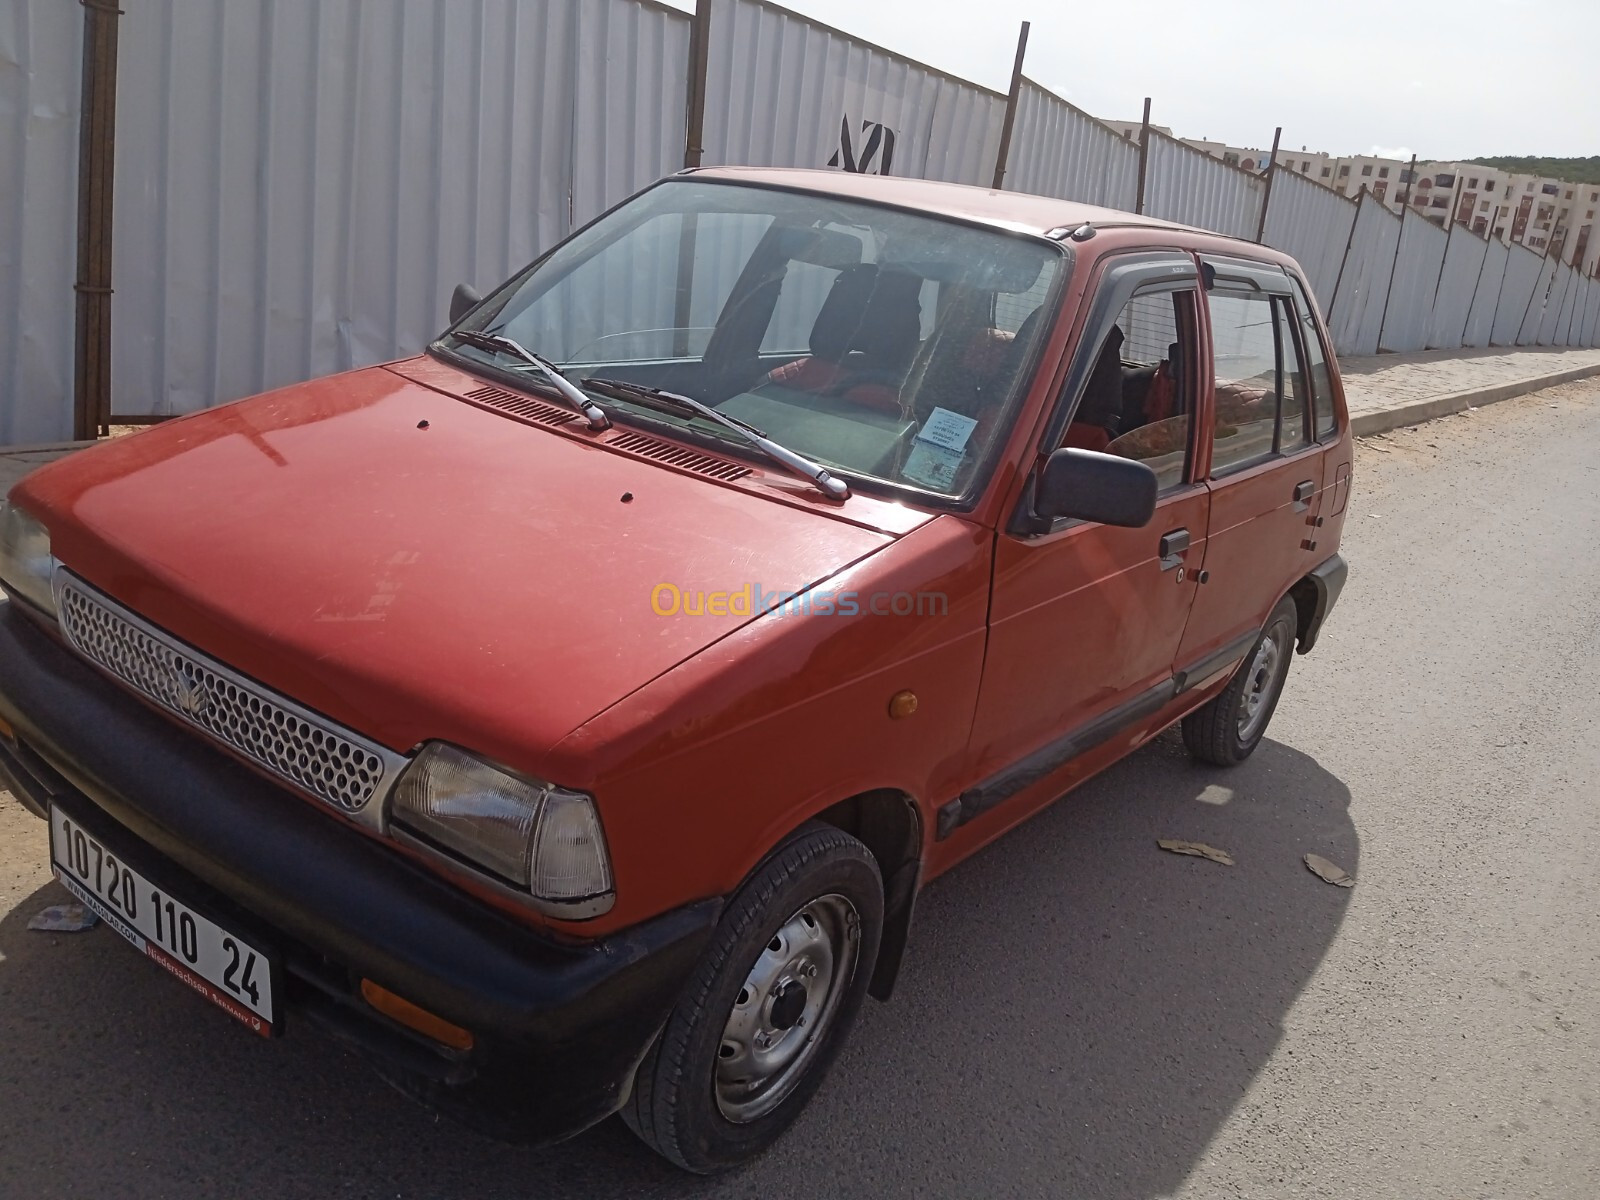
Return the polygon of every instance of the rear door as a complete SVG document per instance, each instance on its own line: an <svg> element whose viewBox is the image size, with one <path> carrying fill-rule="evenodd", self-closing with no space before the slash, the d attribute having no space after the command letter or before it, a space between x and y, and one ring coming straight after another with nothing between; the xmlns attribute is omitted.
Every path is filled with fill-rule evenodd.
<svg viewBox="0 0 1600 1200"><path fill-rule="evenodd" d="M1002 829L1070 785L1072 760L1141 724L1172 698L1172 666L1195 594L1191 570L1204 552L1209 492L1193 473L1193 433L1198 396L1200 294L1195 259L1175 251L1116 256L1104 271L1060 399L1039 447L1039 461L1096 422L1098 444L1149 463L1161 486L1154 521L1137 530L1066 520L1029 528L1026 510L997 538L990 634L972 739L979 781L941 815L941 837L1026 790L1040 786L985 829Z"/></svg>
<svg viewBox="0 0 1600 1200"><path fill-rule="evenodd" d="M1202 435L1211 502L1210 529L1200 586L1178 656L1179 673L1187 687L1200 686L1236 664L1280 597L1317 562L1314 533L1323 495L1322 454L1316 440L1315 414L1288 275L1274 265L1216 258L1203 260L1216 277L1206 296L1209 362L1201 383L1209 398Z"/></svg>

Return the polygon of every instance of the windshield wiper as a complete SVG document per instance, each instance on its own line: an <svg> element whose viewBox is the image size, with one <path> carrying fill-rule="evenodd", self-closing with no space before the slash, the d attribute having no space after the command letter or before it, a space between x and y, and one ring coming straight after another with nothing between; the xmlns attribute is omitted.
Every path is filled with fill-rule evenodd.
<svg viewBox="0 0 1600 1200"><path fill-rule="evenodd" d="M624 399L638 399L648 404L653 401L667 408L702 416L736 432L770 458L792 471L810 480L831 499L844 500L852 494L846 481L832 474L824 467L769 439L757 428L690 397L623 380L603 378L585 378L583 386Z"/></svg>
<svg viewBox="0 0 1600 1200"><path fill-rule="evenodd" d="M557 392L588 419L589 427L594 430L610 429L611 423L605 412L578 388L564 377L557 366L508 336L473 330L455 330L450 337L481 349L496 350L512 354L539 370Z"/></svg>

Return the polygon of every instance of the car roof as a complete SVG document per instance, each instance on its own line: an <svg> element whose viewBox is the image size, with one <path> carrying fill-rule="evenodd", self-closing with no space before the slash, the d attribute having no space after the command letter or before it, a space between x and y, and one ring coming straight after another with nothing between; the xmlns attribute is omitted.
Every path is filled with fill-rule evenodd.
<svg viewBox="0 0 1600 1200"><path fill-rule="evenodd" d="M1217 237L1223 235L1120 210L1024 193L928 180L798 168L710 167L683 172L701 178L801 190L843 198L879 203L1003 227L1014 231L1041 234L1089 223L1099 227L1139 227Z"/></svg>

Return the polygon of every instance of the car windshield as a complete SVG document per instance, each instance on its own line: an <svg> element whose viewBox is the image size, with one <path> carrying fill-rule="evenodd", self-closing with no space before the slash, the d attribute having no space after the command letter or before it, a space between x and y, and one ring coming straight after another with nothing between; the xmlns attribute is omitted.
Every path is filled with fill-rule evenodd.
<svg viewBox="0 0 1600 1200"><path fill-rule="evenodd" d="M507 337L556 366L569 381L619 380L688 396L757 429L780 446L848 476L956 498L976 490L1013 419L1029 361L1067 260L1053 242L815 194L688 178L667 181L622 206L555 250L476 309L458 328ZM738 434L688 410L672 412L600 383L588 391L616 418L666 422L748 453ZM539 372L481 337L471 345L448 336L440 343L456 356L524 374L537 387Z"/></svg>

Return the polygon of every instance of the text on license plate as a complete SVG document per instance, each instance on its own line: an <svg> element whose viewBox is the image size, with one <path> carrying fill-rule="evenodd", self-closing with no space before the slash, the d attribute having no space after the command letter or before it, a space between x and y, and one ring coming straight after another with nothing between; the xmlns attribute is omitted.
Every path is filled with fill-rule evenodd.
<svg viewBox="0 0 1600 1200"><path fill-rule="evenodd" d="M166 970L263 1036L272 1036L275 1017L269 956L157 887L120 860L58 807L51 814L51 861L57 878L118 932Z"/></svg>

